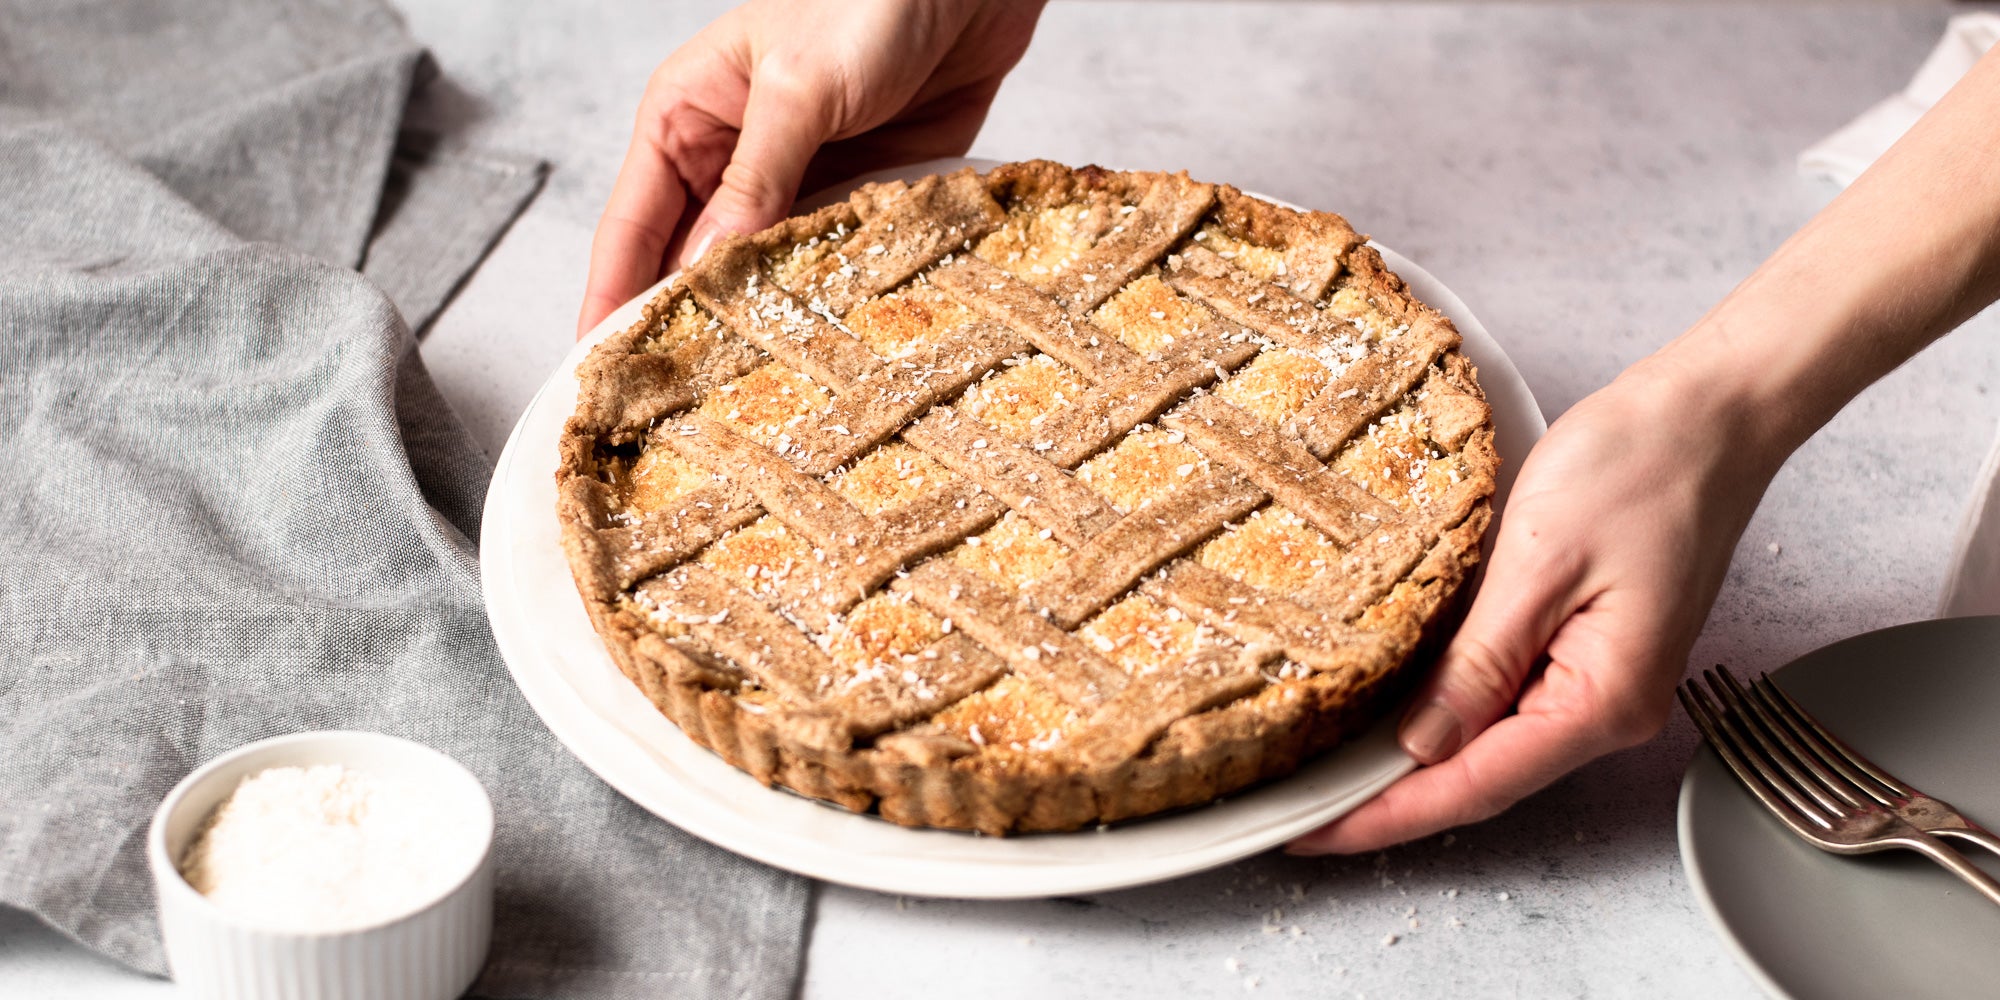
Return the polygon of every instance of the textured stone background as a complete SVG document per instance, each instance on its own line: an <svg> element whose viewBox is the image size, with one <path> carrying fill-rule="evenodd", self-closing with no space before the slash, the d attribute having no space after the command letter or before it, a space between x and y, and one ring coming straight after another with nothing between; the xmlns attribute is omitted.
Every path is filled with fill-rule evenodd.
<svg viewBox="0 0 2000 1000"><path fill-rule="evenodd" d="M1834 193L1794 172L1795 154L1907 80L1956 6L1354 4L1062 3L1052 6L1026 59L1003 90L972 155L1171 168L1344 214L1451 285L1509 351L1551 418L1693 321ZM1315 861L1272 855L1163 885L1082 899L1002 904L901 900L838 887L822 891L804 992L809 996L1210 996L1255 991L1282 996L1755 996L1689 892L1674 837L1675 795L1695 737L1679 718L1659 741L1591 765L1495 821L1372 857ZM615 0L496 7L471 0L402 0L413 34L431 47L447 76L421 115L464 142L537 154L556 164L545 190L430 331L424 349L436 380L480 440L497 453L516 416L569 346L593 227L629 134L632 110L650 68L726 4ZM1753 522L1692 662L1766 670L1837 638L1931 614L1960 511L1999 414L1994 316L1985 314L1870 390L1791 459ZM167 988L108 967L10 912L0 912L0 995L163 997Z"/></svg>

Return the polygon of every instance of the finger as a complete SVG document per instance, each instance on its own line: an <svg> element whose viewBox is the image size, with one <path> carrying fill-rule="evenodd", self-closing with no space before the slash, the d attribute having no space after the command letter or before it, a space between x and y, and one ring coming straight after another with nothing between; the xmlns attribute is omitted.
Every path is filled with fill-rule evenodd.
<svg viewBox="0 0 2000 1000"><path fill-rule="evenodd" d="M796 76L774 71L753 76L739 137L720 184L690 230L680 264L684 267L698 259L716 239L733 234L754 232L774 224L787 214L814 153L832 133L831 109L825 96Z"/></svg>
<svg viewBox="0 0 2000 1000"><path fill-rule="evenodd" d="M1592 722L1578 715L1551 714L1517 714L1489 727L1449 760L1413 772L1353 812L1288 844L1285 850L1295 854L1353 853L1377 849L1492 817L1505 808L1552 783L1568 771L1610 750Z"/></svg>
<svg viewBox="0 0 2000 1000"><path fill-rule="evenodd" d="M1580 604L1575 591L1582 569L1573 560L1549 551L1542 534L1526 522L1505 522L1486 576L1468 614L1399 728L1399 742L1419 763L1432 764L1447 758L1509 711L1529 673L1557 628Z"/></svg>
<svg viewBox="0 0 2000 1000"><path fill-rule="evenodd" d="M665 252L686 206L686 194L677 171L662 151L647 136L635 134L593 239L590 265L577 333L579 340L615 309L656 282L662 275Z"/></svg>
<svg viewBox="0 0 2000 1000"><path fill-rule="evenodd" d="M999 86L998 79L948 92L900 115L896 120L852 137L837 139L822 144L810 163L800 191L812 192L871 171L938 158L963 155L973 143Z"/></svg>

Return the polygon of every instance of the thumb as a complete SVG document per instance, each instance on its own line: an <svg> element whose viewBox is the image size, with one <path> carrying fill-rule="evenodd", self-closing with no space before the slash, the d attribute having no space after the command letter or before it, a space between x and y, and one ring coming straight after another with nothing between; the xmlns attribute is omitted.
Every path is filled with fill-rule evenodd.
<svg viewBox="0 0 2000 1000"><path fill-rule="evenodd" d="M760 73L753 77L736 146L713 195L689 230L679 266L686 267L697 261L713 242L726 236L760 230L784 219L796 197L801 180L816 150L833 132L831 103L810 84L794 74Z"/></svg>
<svg viewBox="0 0 2000 1000"><path fill-rule="evenodd" d="M1538 549L1543 543L1534 531L1507 532L1505 521L1492 560L1470 611L1399 727L1399 741L1409 754L1427 766L1447 758L1509 712L1529 673L1557 628L1575 608L1574 591L1581 572L1578 565L1560 566Z"/></svg>

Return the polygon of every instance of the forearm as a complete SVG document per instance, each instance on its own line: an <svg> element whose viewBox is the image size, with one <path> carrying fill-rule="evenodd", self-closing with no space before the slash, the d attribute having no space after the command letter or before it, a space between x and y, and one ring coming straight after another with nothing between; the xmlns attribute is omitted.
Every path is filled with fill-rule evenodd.
<svg viewBox="0 0 2000 1000"><path fill-rule="evenodd" d="M2000 295L2000 49L1986 58L1873 167L1787 242L1693 328L1646 363L1647 369L1698 388L1717 415L1774 464L1792 451L1860 391Z"/></svg>
<svg viewBox="0 0 2000 1000"><path fill-rule="evenodd" d="M1726 577L1733 549L1784 458L1858 392L2000 294L2000 54L1990 56L1882 160L1682 336L1566 411L1526 456L1508 499L1481 590L1399 731L1402 745L1425 766L1346 817L1290 845L1298 853L1370 850L1492 815L1596 756L1649 739L1665 725L1692 646Z"/></svg>

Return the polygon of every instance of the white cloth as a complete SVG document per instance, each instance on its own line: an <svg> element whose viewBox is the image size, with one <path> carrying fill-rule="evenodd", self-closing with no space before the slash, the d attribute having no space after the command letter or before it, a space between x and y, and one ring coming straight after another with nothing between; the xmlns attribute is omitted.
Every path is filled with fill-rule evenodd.
<svg viewBox="0 0 2000 1000"><path fill-rule="evenodd" d="M1949 569L1945 577L1937 613L1938 617L2000 614L2000 439L1996 439L1977 475L1970 503L1960 524Z"/></svg>
<svg viewBox="0 0 2000 1000"><path fill-rule="evenodd" d="M481 599L476 540L491 467L425 371L411 330L440 307L540 185L541 164L401 134L423 52L383 0L0 0L0 905L21 908L105 956L151 974L167 972L145 852L148 819L171 786L205 760L257 738L304 730L359 729L414 738L466 764L491 794L496 820L492 960L473 988L478 997L611 1000L785 1000L798 994L810 883L725 851L652 816L599 779L555 740L507 676ZM20 959L0 940L0 965Z"/></svg>
<svg viewBox="0 0 2000 1000"><path fill-rule="evenodd" d="M2000 13L1973 13L1952 17L1942 39L1903 91L1890 96L1799 155L1798 169L1807 175L1827 177L1846 187L1933 106L2000 38Z"/></svg>

